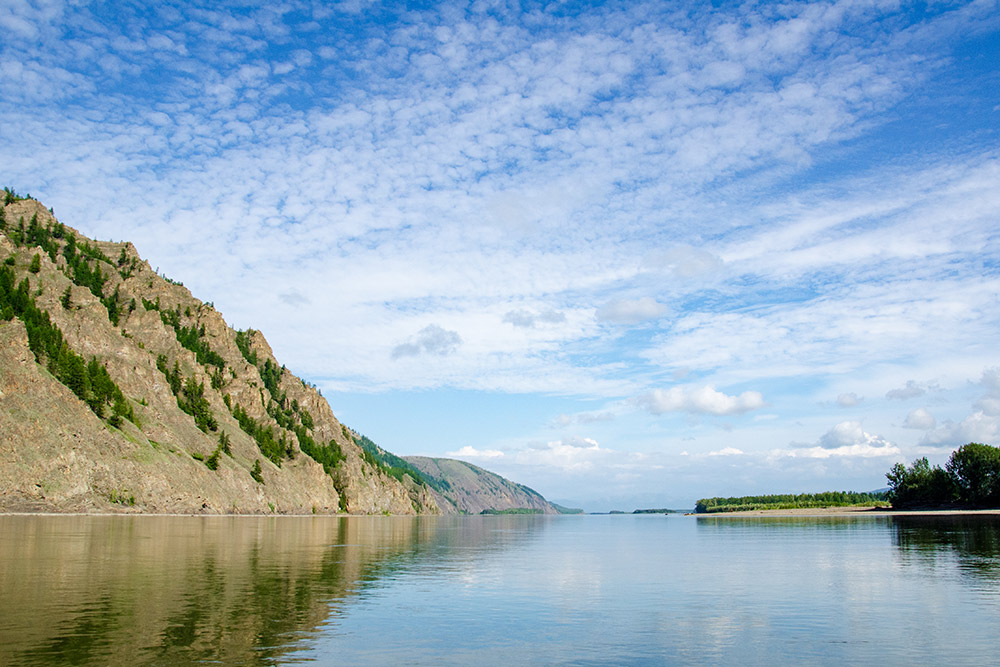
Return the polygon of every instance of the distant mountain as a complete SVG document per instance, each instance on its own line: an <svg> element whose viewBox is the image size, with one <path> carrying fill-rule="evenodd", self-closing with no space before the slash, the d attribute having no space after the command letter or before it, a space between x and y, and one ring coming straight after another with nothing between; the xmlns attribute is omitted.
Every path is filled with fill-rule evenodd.
<svg viewBox="0 0 1000 667"><path fill-rule="evenodd" d="M0 208L0 511L207 513L434 513L457 511L415 471L386 463L399 457L371 455L372 443L339 422L320 392L281 366L261 332L232 330L212 305L196 300L182 284L157 274L130 243L97 242L60 222L41 203L5 190Z"/></svg>
<svg viewBox="0 0 1000 667"><path fill-rule="evenodd" d="M512 482L501 476L460 460L414 456L408 456L403 459L418 470L426 481L439 507L445 512L476 514L509 510L533 510L539 513L552 514L559 513L559 509L547 501L537 492L523 485Z"/></svg>

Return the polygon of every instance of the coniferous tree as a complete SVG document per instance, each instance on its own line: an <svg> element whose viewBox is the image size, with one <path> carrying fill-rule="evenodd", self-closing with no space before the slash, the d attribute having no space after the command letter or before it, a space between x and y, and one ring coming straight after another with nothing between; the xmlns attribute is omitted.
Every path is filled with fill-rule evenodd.
<svg viewBox="0 0 1000 667"><path fill-rule="evenodd" d="M225 431L221 431L219 435L219 447L222 452L231 457L232 457L231 442L230 438Z"/></svg>
<svg viewBox="0 0 1000 667"><path fill-rule="evenodd" d="M220 450L217 448L212 454L212 455L204 460L205 464L210 470L214 471L218 469L219 465L220 454Z"/></svg>

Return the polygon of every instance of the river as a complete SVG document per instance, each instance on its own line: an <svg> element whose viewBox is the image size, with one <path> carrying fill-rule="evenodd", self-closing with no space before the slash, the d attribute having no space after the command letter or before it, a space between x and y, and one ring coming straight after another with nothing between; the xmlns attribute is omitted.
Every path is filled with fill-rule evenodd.
<svg viewBox="0 0 1000 667"><path fill-rule="evenodd" d="M921 664L980 665L994 661L1000 647L1000 521L997 517L708 517L611 515L605 516L381 517L302 517L0 516L0 665L271 664L639 665L646 664Z"/></svg>

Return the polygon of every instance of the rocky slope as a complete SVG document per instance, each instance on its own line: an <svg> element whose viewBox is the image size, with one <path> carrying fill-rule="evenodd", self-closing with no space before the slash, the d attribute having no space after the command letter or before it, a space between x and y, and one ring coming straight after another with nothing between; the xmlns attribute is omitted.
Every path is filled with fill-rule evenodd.
<svg viewBox="0 0 1000 667"><path fill-rule="evenodd" d="M280 365L260 331L234 331L212 305L196 300L184 286L157 274L130 243L96 242L60 222L39 202L5 190L0 224L0 511L195 513L353 513L358 514L475 513L521 509L555 514L556 509L533 490L461 461L413 457L403 460L340 424L319 392Z"/></svg>
<svg viewBox="0 0 1000 667"><path fill-rule="evenodd" d="M233 330L213 307L194 298L186 288L155 273L130 243L95 242L59 222L41 203L6 193L0 228L0 511L102 511L178 513L437 513L441 511L431 490L408 475L391 476L378 461L365 458L354 433L340 424L319 392L280 366L260 332Z"/></svg>
<svg viewBox="0 0 1000 667"><path fill-rule="evenodd" d="M512 482L501 476L460 460L414 456L408 456L403 459L419 470L426 480L439 507L446 513L460 513L477 514L488 511L531 510L548 514L556 514L559 510L535 491L525 486Z"/></svg>

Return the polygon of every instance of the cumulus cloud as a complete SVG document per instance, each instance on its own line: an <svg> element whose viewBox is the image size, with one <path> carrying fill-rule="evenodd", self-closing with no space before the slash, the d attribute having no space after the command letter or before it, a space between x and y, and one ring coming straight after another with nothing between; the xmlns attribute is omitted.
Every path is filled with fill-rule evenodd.
<svg viewBox="0 0 1000 667"><path fill-rule="evenodd" d="M974 407L985 415L992 417L996 417L1000 416L1000 367L995 367L984 370L979 384L987 389L987 393L976 402Z"/></svg>
<svg viewBox="0 0 1000 667"><path fill-rule="evenodd" d="M985 413L981 411L977 411L959 422L948 420L925 435L920 444L931 446L949 446L956 447L971 442L977 442L991 444L996 443L1000 432L1000 420L996 417Z"/></svg>
<svg viewBox="0 0 1000 667"><path fill-rule="evenodd" d="M635 300L622 299L609 301L596 310L596 317L600 321L622 324L636 324L661 317L669 311L666 306L658 302L652 297L643 297Z"/></svg>
<svg viewBox="0 0 1000 667"><path fill-rule="evenodd" d="M1000 394L1000 367L992 367L984 370L980 380L980 384L988 389L991 394Z"/></svg>
<svg viewBox="0 0 1000 667"><path fill-rule="evenodd" d="M935 428L936 424L936 420L925 408L919 408L909 412L903 425L906 428L921 430L927 430Z"/></svg>
<svg viewBox="0 0 1000 667"><path fill-rule="evenodd" d="M827 449L836 449L842 447L863 444L878 447L884 447L889 445L888 441L864 431L860 422L856 421L845 421L836 425L820 438L819 445Z"/></svg>
<svg viewBox="0 0 1000 667"><path fill-rule="evenodd" d="M444 356L454 353L462 341L458 333L432 324L422 329L411 341L397 345L392 351L391 355L393 359L410 356L416 356L422 354L430 354Z"/></svg>
<svg viewBox="0 0 1000 667"><path fill-rule="evenodd" d="M861 423L856 421L845 421L836 425L824 434L815 445L799 446L789 450L777 450L776 455L797 458L810 458L821 459L858 457L865 458L897 456L902 453L898 446L882 437L864 431Z"/></svg>
<svg viewBox="0 0 1000 667"><path fill-rule="evenodd" d="M974 405L977 410L989 416L994 417L1000 416L1000 397L987 395L980 398Z"/></svg>
<svg viewBox="0 0 1000 667"><path fill-rule="evenodd" d="M838 396L836 401L839 407L845 408L854 407L861 403L864 399L853 393L843 393Z"/></svg>
<svg viewBox="0 0 1000 667"><path fill-rule="evenodd" d="M476 459L484 459L489 460L502 458L505 455L503 451L491 449L484 449L480 450L470 446L464 446L458 450L446 453L446 456L461 459L469 458Z"/></svg>
<svg viewBox="0 0 1000 667"><path fill-rule="evenodd" d="M890 390L886 394L886 399L905 400L925 395L926 390L915 381L909 380L904 387Z"/></svg>
<svg viewBox="0 0 1000 667"><path fill-rule="evenodd" d="M676 387L666 390L656 389L636 399L638 405L655 415L660 415L670 412L685 412L693 414L732 415L742 414L765 406L762 394L756 391L746 391L738 395L729 395L718 391L712 386L706 385L699 387Z"/></svg>
<svg viewBox="0 0 1000 667"><path fill-rule="evenodd" d="M743 451L737 448L731 447L726 447L716 451L711 451L706 454L710 457L729 456L737 456L744 455Z"/></svg>
<svg viewBox="0 0 1000 667"><path fill-rule="evenodd" d="M596 440L591 438L575 437L543 443L535 443L517 452L515 461L520 464L552 467L568 471L584 471L592 469L598 461L603 459L614 451L601 448Z"/></svg>

